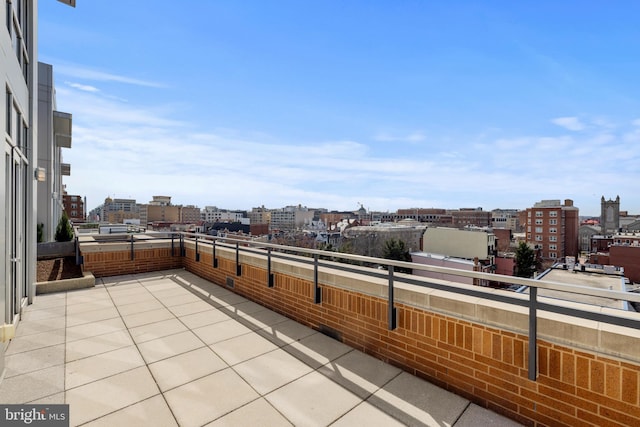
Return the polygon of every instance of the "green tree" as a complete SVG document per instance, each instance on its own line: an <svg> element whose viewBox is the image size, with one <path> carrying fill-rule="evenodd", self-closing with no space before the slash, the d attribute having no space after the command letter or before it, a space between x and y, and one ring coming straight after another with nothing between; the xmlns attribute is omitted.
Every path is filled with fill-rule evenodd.
<svg viewBox="0 0 640 427"><path fill-rule="evenodd" d="M56 242L62 242L71 241L74 236L73 230L69 220L65 212L63 212L56 229L55 238Z"/></svg>
<svg viewBox="0 0 640 427"><path fill-rule="evenodd" d="M387 259L400 261L411 262L411 256L406 246L405 242L399 239L392 238L386 241L383 248L383 258ZM412 273L412 269L406 268L396 267L395 270L399 272L408 273Z"/></svg>
<svg viewBox="0 0 640 427"><path fill-rule="evenodd" d="M44 242L44 224L42 223L38 223L37 226L37 242L39 243Z"/></svg>
<svg viewBox="0 0 640 427"><path fill-rule="evenodd" d="M535 251L529 247L529 245L524 242L520 242L515 254L516 264L516 276L521 277L527 278L531 278L536 270L536 260Z"/></svg>

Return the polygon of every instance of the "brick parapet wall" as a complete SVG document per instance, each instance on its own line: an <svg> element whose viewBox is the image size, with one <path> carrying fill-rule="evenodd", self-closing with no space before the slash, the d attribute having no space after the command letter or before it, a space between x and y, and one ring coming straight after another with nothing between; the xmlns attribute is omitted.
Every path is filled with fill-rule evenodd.
<svg viewBox="0 0 640 427"><path fill-rule="evenodd" d="M432 299L421 296L409 298L410 287L404 290L407 295L402 302L397 302L398 328L392 331L387 328L387 302L382 291L362 292L355 281L346 286L340 286L341 271L331 274L332 284L322 283L322 303L314 305L312 266L274 259L272 264L275 280L274 288L267 287L266 259L242 252L240 259L243 274L236 276L235 256L232 250L217 249L218 267L214 269L210 246L199 245L200 262L195 261L195 246L187 244L186 257L171 257L170 250L148 253L146 259L162 266L158 258L172 258L164 261L168 268L182 267L220 286L226 286L228 277L233 280L233 291L312 328L327 331L345 343L467 398L479 405L505 415L526 425L628 425L640 425L640 363L636 360L605 355L548 339L538 339L539 369L538 381L530 381L527 376L528 356L528 337L519 331L520 314L516 313L516 324L510 328L500 328L490 324L496 318L489 318L489 323L469 320L468 301L455 294L462 316L428 310L420 307L420 301L442 305L445 295L439 290ZM136 273L137 263L126 262L128 252L113 254L105 271L115 273L120 258L119 274ZM85 268L89 270L96 261L85 254ZM638 346L637 336L629 336L629 346ZM546 319L547 328L558 328L552 319ZM385 282L369 278L363 278L369 282ZM586 333L580 328L578 332L581 336ZM503 316L511 320L512 313ZM176 258L182 262L175 266ZM489 315L475 312L481 317ZM573 332L574 325L567 325Z"/></svg>

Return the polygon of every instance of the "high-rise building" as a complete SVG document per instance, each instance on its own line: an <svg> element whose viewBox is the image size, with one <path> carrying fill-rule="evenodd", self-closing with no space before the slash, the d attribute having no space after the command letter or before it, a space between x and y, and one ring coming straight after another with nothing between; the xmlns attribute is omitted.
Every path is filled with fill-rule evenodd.
<svg viewBox="0 0 640 427"><path fill-rule="evenodd" d="M535 203L533 207L526 209L526 222L525 226L526 236L526 242L532 245L537 249L542 261L547 264L563 260L567 256L578 256L579 216L579 209L574 206L572 200L566 199L563 205L560 200L545 200Z"/></svg>

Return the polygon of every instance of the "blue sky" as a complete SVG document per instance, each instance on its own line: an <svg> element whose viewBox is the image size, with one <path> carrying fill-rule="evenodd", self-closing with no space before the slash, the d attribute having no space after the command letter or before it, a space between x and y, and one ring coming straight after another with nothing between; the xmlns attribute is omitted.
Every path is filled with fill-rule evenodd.
<svg viewBox="0 0 640 427"><path fill-rule="evenodd" d="M228 209L275 208L293 204L353 211L362 203L368 209L387 211L413 207L528 208L541 199L572 199L583 215L599 215L601 198L621 197L621 209L640 215L640 84L639 2L551 1L523 2L491 1L238 1L192 0L181 2L138 0L78 0L76 9L48 0L39 2L39 60L54 65L58 109L73 114L73 149L63 151L64 161L72 164L71 177L64 177L69 193L87 196L90 209L108 197L132 197L145 204L155 195L170 195L175 204L214 205Z"/></svg>

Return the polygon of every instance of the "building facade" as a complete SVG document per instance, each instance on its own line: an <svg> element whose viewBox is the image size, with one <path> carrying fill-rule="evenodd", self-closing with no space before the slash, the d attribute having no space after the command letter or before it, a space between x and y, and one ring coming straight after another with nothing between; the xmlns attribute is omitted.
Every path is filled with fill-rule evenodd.
<svg viewBox="0 0 640 427"><path fill-rule="evenodd" d="M84 207L85 207L85 203L82 197L78 195L73 195L63 194L62 198L64 211L71 222L84 222L86 218Z"/></svg>
<svg viewBox="0 0 640 427"><path fill-rule="evenodd" d="M534 246L539 252L543 264L550 264L563 260L567 256L578 257L579 221L579 209L574 206L572 200L566 199L563 204L558 200L545 200L535 203L533 207L526 209L526 222L525 226L526 242Z"/></svg>
<svg viewBox="0 0 640 427"><path fill-rule="evenodd" d="M603 234L612 234L618 232L620 228L620 198L618 195L615 200L605 200L604 196L601 197L601 213L600 222Z"/></svg>
<svg viewBox="0 0 640 427"><path fill-rule="evenodd" d="M53 241L57 225L64 209L63 197L64 193L63 175L70 175L70 165L62 162L62 148L71 148L72 136L72 114L57 111L53 73L53 66L43 63L38 63L38 119L37 124L38 132L37 145L38 160L37 165L42 178L37 182L37 222L42 229L42 237L44 241Z"/></svg>
<svg viewBox="0 0 640 427"><path fill-rule="evenodd" d="M460 228L467 227L490 227L492 223L492 212L484 211L479 207L477 208L462 208L456 211L451 211L452 221L452 226Z"/></svg>
<svg viewBox="0 0 640 427"><path fill-rule="evenodd" d="M4 131L4 158L0 163L0 275L0 373L4 371L4 353L9 340L13 337L20 315L21 308L32 300L35 294L36 266L36 232L37 180L40 176L37 172L37 96L38 70L37 63L37 2L33 0L7 0L2 10L5 24L0 32L0 78L3 84L5 98L0 103L0 125Z"/></svg>

